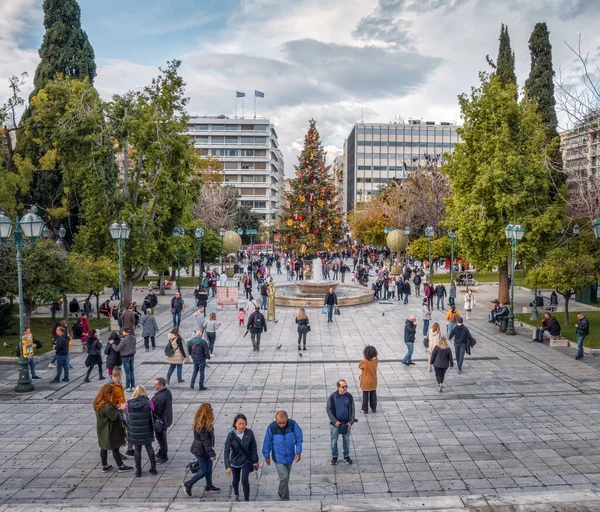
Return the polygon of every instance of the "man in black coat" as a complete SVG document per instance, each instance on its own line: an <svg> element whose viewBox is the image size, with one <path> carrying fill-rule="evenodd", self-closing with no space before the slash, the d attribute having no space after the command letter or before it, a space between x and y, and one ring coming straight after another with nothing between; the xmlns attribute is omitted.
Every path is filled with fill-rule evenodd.
<svg viewBox="0 0 600 512"><path fill-rule="evenodd" d="M250 330L252 343L254 351L259 351L260 345L261 335L263 331L267 333L267 325L266 320L264 316L260 311L260 307L256 304L256 310L249 316L247 325L247 329Z"/></svg>
<svg viewBox="0 0 600 512"><path fill-rule="evenodd" d="M154 406L154 416L163 421L164 429L160 431L155 431L155 435L159 448L156 454L156 462L159 464L165 463L169 461L168 454L167 429L172 425L173 417L173 397L171 392L166 386L166 382L164 378L160 377L154 380L154 387L156 391L152 399Z"/></svg>
<svg viewBox="0 0 600 512"><path fill-rule="evenodd" d="M401 362L406 365L412 365L416 364L412 360L412 355L414 350L414 346L416 331L416 317L412 316L407 319L405 323L404 334L404 341L407 347L407 353L405 357Z"/></svg>
<svg viewBox="0 0 600 512"><path fill-rule="evenodd" d="M147 310L149 308L154 309L158 304L158 298L156 294L150 289L148 293L144 299L142 306L142 310L145 314Z"/></svg>
<svg viewBox="0 0 600 512"><path fill-rule="evenodd" d="M68 364L69 348L69 340L67 334L62 326L56 328L56 339L54 344L56 352L56 367L57 371L56 376L50 383L56 383L60 382L60 379L63 368L64 370L64 375L63 382L69 382L69 368Z"/></svg>
<svg viewBox="0 0 600 512"><path fill-rule="evenodd" d="M457 321L457 326L450 332L449 339L454 338L455 350L455 356L457 363L458 374L461 374L465 353L466 352L470 353L470 347L475 344L474 340L468 328L463 325L463 319L459 317Z"/></svg>
<svg viewBox="0 0 600 512"><path fill-rule="evenodd" d="M440 308L440 301L441 303L441 309L445 311L444 302L444 298L447 294L446 289L443 283L439 283L435 288L435 294L437 298L437 310L439 310Z"/></svg>
<svg viewBox="0 0 600 512"><path fill-rule="evenodd" d="M504 303L500 302L500 311L495 314L494 318L497 323L498 321L500 332L504 333L507 328L508 318L510 311L508 307Z"/></svg>

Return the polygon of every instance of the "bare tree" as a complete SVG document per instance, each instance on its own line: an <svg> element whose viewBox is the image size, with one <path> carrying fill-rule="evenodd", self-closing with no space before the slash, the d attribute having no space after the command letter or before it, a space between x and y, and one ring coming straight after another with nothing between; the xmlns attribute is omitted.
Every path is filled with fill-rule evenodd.
<svg viewBox="0 0 600 512"><path fill-rule="evenodd" d="M192 211L192 215L195 220L202 220L206 226L215 231L217 231L222 227L229 230L233 227L235 212L237 204L238 192L236 188L231 186L223 186L213 183L203 185L200 195L199 201L194 207Z"/></svg>

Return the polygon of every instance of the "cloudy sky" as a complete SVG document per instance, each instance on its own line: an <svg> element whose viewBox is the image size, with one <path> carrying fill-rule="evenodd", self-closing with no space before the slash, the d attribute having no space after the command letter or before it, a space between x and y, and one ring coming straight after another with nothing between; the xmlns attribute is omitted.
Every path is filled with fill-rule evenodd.
<svg viewBox="0 0 600 512"><path fill-rule="evenodd" d="M80 0L82 23L94 48L98 66L97 87L105 98L146 84L166 60L181 59L191 103L190 112L203 115L235 115L235 90L246 91L245 115L252 115L252 96L255 88L266 93L257 108L258 116L269 117L276 125L286 161L286 173L291 176L309 119L315 117L325 145L333 156L340 150L354 123L364 118L365 122L384 122L412 118L440 121L460 120L456 97L478 83L478 71L487 70L486 53L496 58L500 23L507 23L516 57L518 82L523 85L529 71L528 38L536 22L545 20L550 28L556 72L573 83L579 74L577 62L565 43L577 46L580 35L584 52L589 52L593 68L600 53L599 13L596 0L321 0ZM0 0L0 93L0 102L7 98L6 77L26 71L33 77L43 34L41 0Z"/></svg>

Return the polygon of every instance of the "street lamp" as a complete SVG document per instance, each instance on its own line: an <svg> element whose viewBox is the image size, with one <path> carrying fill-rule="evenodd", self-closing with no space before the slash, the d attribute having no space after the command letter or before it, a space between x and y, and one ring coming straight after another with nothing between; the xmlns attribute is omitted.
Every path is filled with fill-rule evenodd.
<svg viewBox="0 0 600 512"><path fill-rule="evenodd" d="M178 256L177 279L177 289L179 293L181 293L180 280L181 253L181 247L179 243L177 244ZM179 238L185 237L185 231L183 227L174 227L172 231L172 236Z"/></svg>
<svg viewBox="0 0 600 512"><path fill-rule="evenodd" d="M222 239L222 243L221 260L221 273L225 272L224 271L224 259L223 255L224 251L224 237L226 233L226 232L225 228L220 228L219 233Z"/></svg>
<svg viewBox="0 0 600 512"><path fill-rule="evenodd" d="M109 229L112 239L118 243L119 257L119 298L120 302L119 309L122 314L124 308L123 297L123 244L129 237L131 231L129 227L126 223L118 224L120 223L112 223Z"/></svg>
<svg viewBox="0 0 600 512"><path fill-rule="evenodd" d="M20 219L17 216L15 224L0 209L0 245L8 249L12 247L16 247L18 281L19 309L20 337L17 343L21 344L23 336L25 327L24 322L24 302L22 274L23 274L21 249L24 247L31 247L35 243L35 239L41 236L43 231L44 225L43 220L37 215L35 207L32 207L29 212ZM19 365L20 369L18 382L15 388L15 392L30 392L35 389L30 379L28 361L24 356L24 352L22 344L19 351ZM7 241L11 234L13 238L12 243ZM12 230L16 224L16 230ZM29 243L24 239L29 239Z"/></svg>
<svg viewBox="0 0 600 512"><path fill-rule="evenodd" d="M65 238L66 234L66 229L61 225L59 229L59 237L62 238L60 239Z"/></svg>
<svg viewBox="0 0 600 512"><path fill-rule="evenodd" d="M596 239L600 239L600 218L599 218L595 220L592 227L593 229L594 235Z"/></svg>
<svg viewBox="0 0 600 512"><path fill-rule="evenodd" d="M204 229L200 227L199 227L195 229L195 235L198 240L199 248L199 283L201 286L202 282L203 275L202 256L202 242L204 235Z"/></svg>
<svg viewBox="0 0 600 512"><path fill-rule="evenodd" d="M450 281L452 284L453 280L453 276L454 256L454 247L455 241L457 238L457 234L451 230L449 228L448 233L448 235L451 241L451 253L450 274Z"/></svg>
<svg viewBox="0 0 600 512"><path fill-rule="evenodd" d="M404 231L405 235L405 266L409 265L408 264L408 252L409 236L411 231L410 227L406 226Z"/></svg>
<svg viewBox="0 0 600 512"><path fill-rule="evenodd" d="M431 240L435 233L435 229L430 226L425 229L425 236L426 236L428 240L429 260L429 282L433 282L433 270L431 252Z"/></svg>
<svg viewBox="0 0 600 512"><path fill-rule="evenodd" d="M511 245L511 286L510 309L507 328L505 334L510 335L517 335L514 326L514 286L515 278L514 273L516 254L516 247L518 243L522 238L524 234L524 228L518 224L514 225L510 224L505 228L505 234Z"/></svg>

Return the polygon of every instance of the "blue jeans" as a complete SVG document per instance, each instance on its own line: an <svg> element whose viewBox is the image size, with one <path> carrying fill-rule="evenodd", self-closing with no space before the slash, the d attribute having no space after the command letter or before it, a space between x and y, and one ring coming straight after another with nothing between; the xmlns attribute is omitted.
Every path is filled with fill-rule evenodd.
<svg viewBox="0 0 600 512"><path fill-rule="evenodd" d="M176 367L177 369L177 375L178 381L182 381L182 370L183 364L170 364L169 371L168 369L167 375L167 379L170 379L172 375L175 370Z"/></svg>
<svg viewBox="0 0 600 512"><path fill-rule="evenodd" d="M449 322L447 326L447 336L449 337L456 326L458 324L451 322Z"/></svg>
<svg viewBox="0 0 600 512"><path fill-rule="evenodd" d="M64 379L69 380L68 355L58 355L56 361L56 369L57 371L56 376L56 380L60 380L62 370L64 369Z"/></svg>
<svg viewBox="0 0 600 512"><path fill-rule="evenodd" d="M427 337L430 320L428 319L424 319L423 322L423 336L426 337Z"/></svg>
<svg viewBox="0 0 600 512"><path fill-rule="evenodd" d="M577 357L582 357L584 356L583 349L583 343L586 336L577 334Z"/></svg>
<svg viewBox="0 0 600 512"><path fill-rule="evenodd" d="M345 458L349 457L349 444L351 429L349 428L346 434L340 434L339 433L339 427L330 424L330 432L331 442L332 458L338 458L338 437L341 435L343 442L343 457Z"/></svg>
<svg viewBox="0 0 600 512"><path fill-rule="evenodd" d="M414 342L404 342L407 347L407 353L404 359L403 358L403 362L407 364L411 362L412 362L412 356L414 349Z"/></svg>
<svg viewBox="0 0 600 512"><path fill-rule="evenodd" d="M212 288L212 297L215 297L216 295L216 287L212 287L211 290Z"/></svg>
<svg viewBox="0 0 600 512"><path fill-rule="evenodd" d="M134 356L122 356L122 363L123 369L125 373L126 379L126 389L135 388L134 365Z"/></svg>
<svg viewBox="0 0 600 512"><path fill-rule="evenodd" d="M212 477L212 470L213 462L210 458L206 457L206 458L195 456L198 462L200 467L199 471L194 475L192 477L187 483L189 486L193 486L197 482L203 478L206 478L206 484L205 488L209 488L213 486Z"/></svg>
<svg viewBox="0 0 600 512"><path fill-rule="evenodd" d="M466 351L466 344L464 343L458 343L460 344L455 343L455 356L458 370L461 371Z"/></svg>
<svg viewBox="0 0 600 512"><path fill-rule="evenodd" d="M194 361L194 369L191 380L191 385L194 385L198 373L200 374L199 381L199 386L202 387L204 386L205 372L206 363L205 359L200 361Z"/></svg>
<svg viewBox="0 0 600 512"><path fill-rule="evenodd" d="M33 356L29 358L28 357L28 361L29 369L31 377L36 377L36 367L34 358Z"/></svg>
<svg viewBox="0 0 600 512"><path fill-rule="evenodd" d="M181 320L181 311L176 311L172 313L173 322L173 326L174 328L178 328L180 326Z"/></svg>
<svg viewBox="0 0 600 512"><path fill-rule="evenodd" d="M437 297L437 308L439 311L440 307L440 301L441 303L441 308L444 309L444 298L443 296L441 297Z"/></svg>
<svg viewBox="0 0 600 512"><path fill-rule="evenodd" d="M333 319L334 305L327 305L328 322L329 321L333 321Z"/></svg>
<svg viewBox="0 0 600 512"><path fill-rule="evenodd" d="M262 296L262 309L265 310L267 309L268 300L268 296Z"/></svg>

